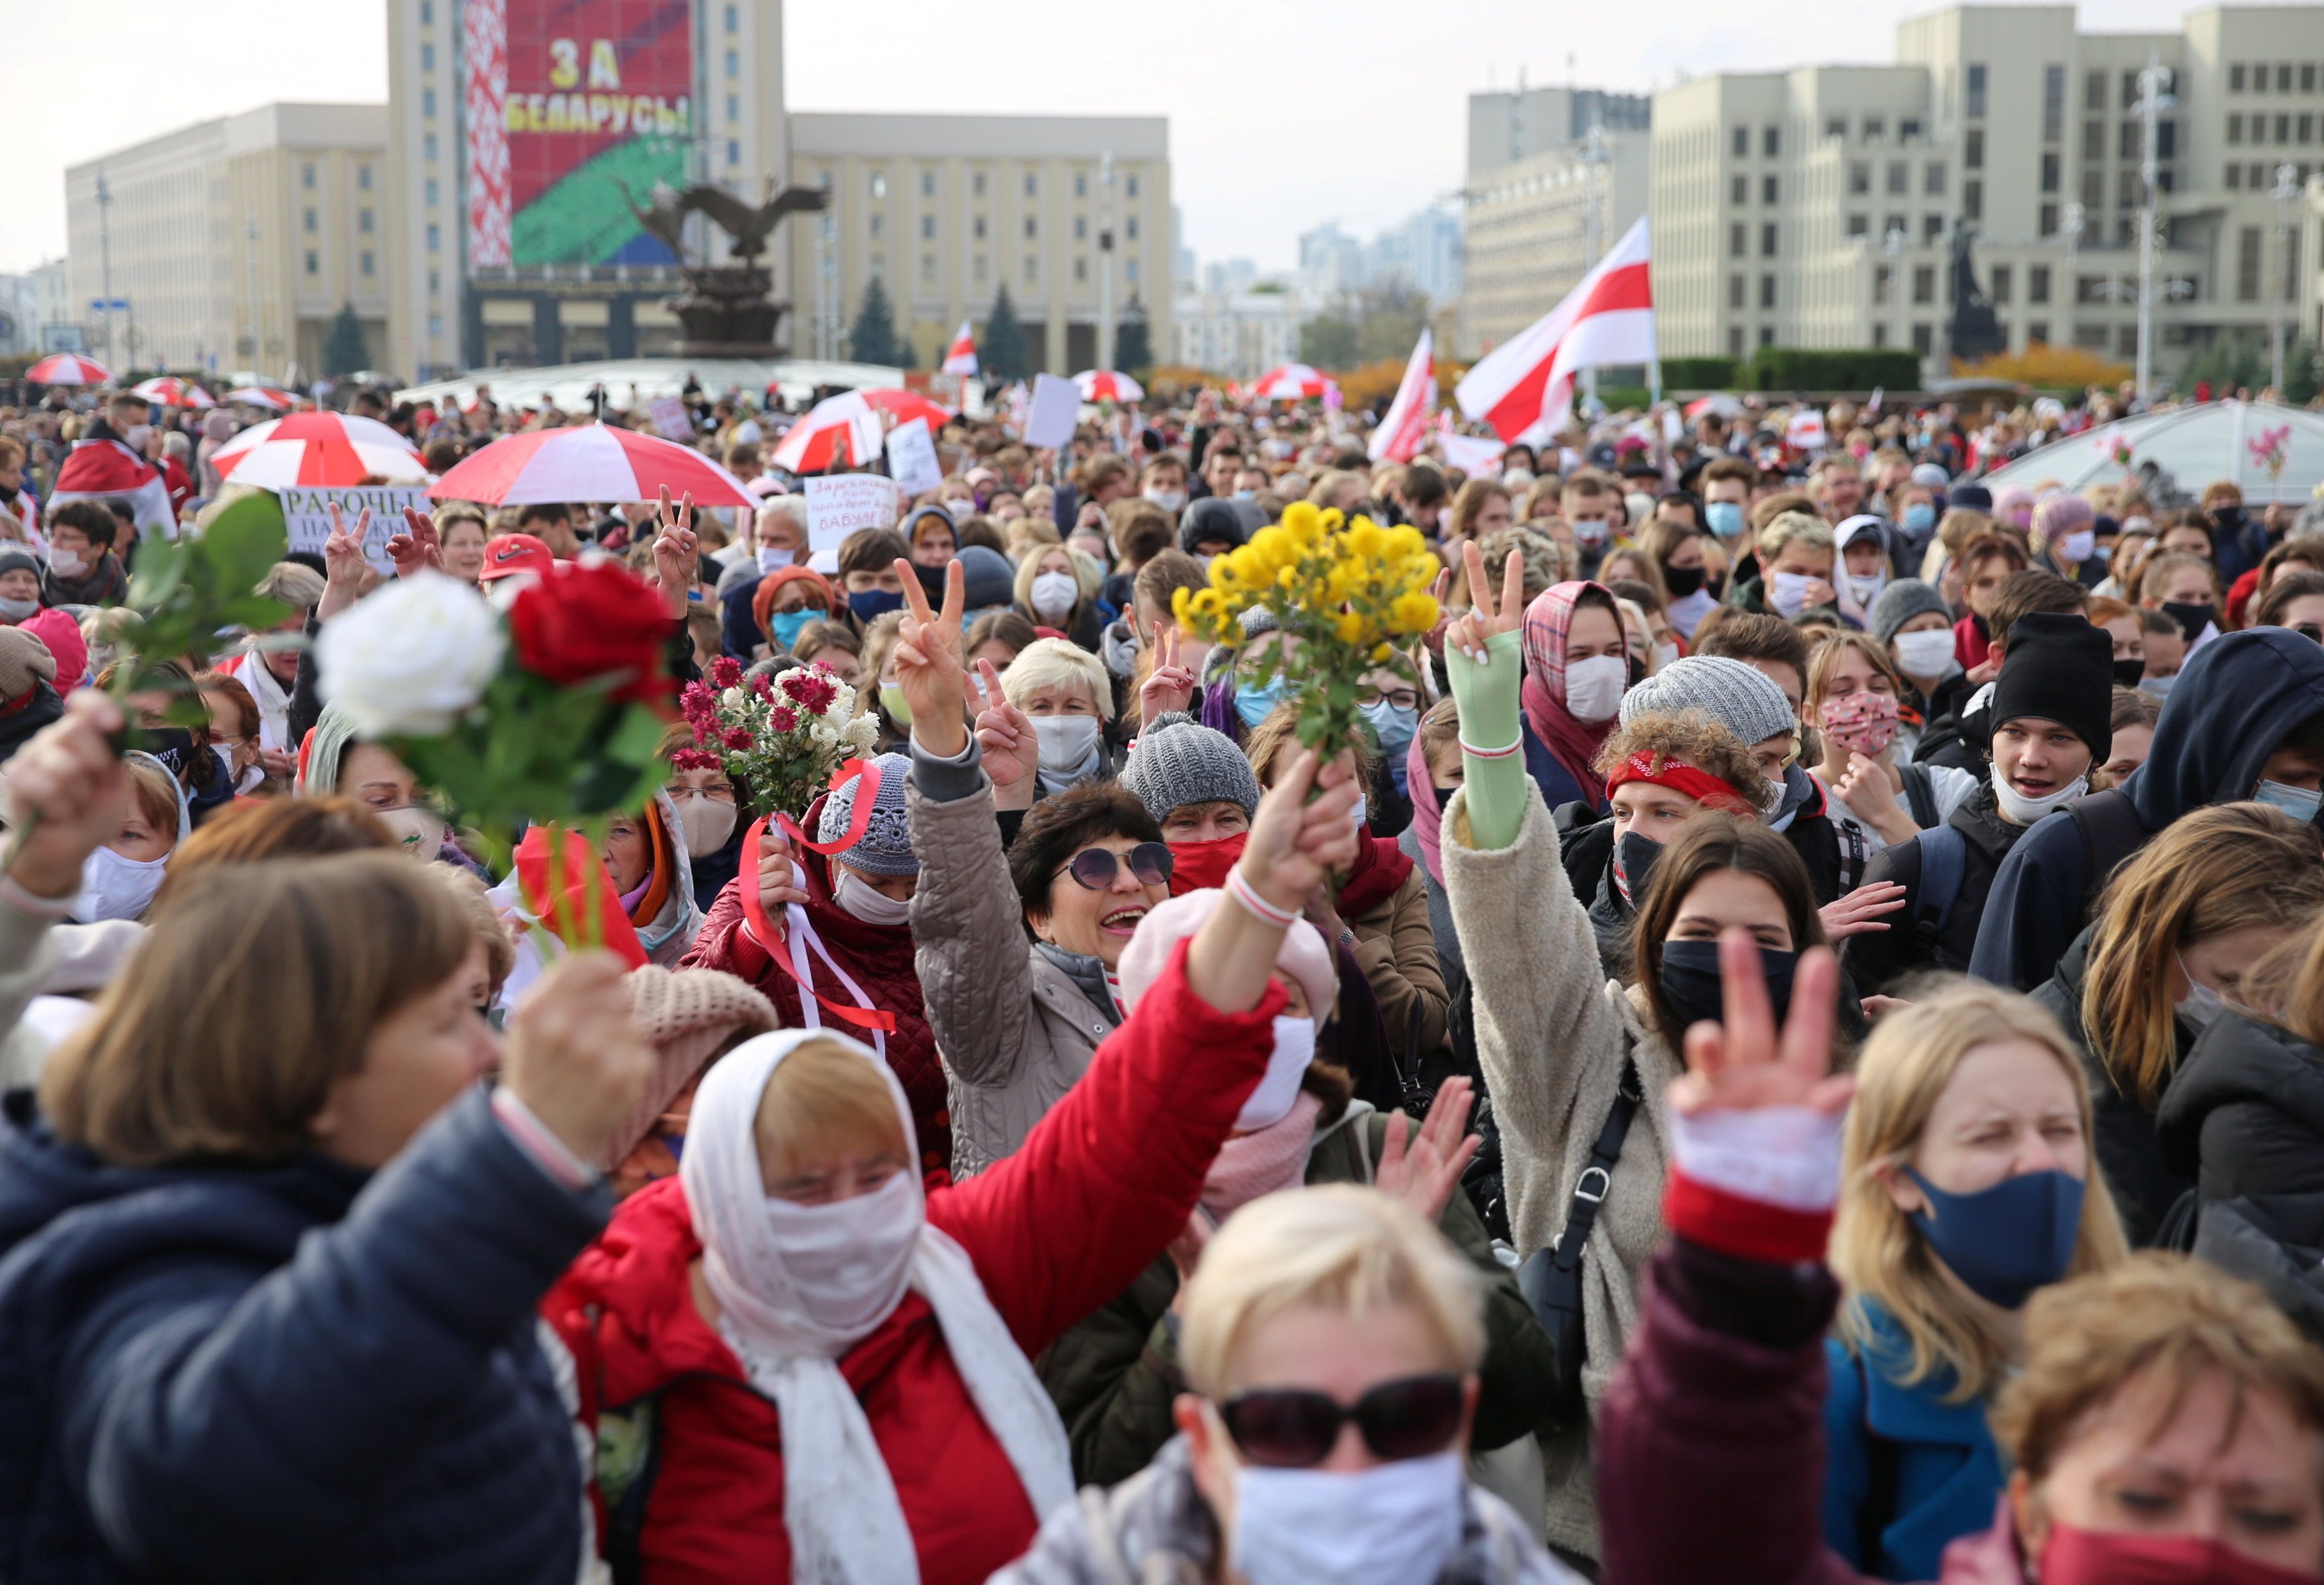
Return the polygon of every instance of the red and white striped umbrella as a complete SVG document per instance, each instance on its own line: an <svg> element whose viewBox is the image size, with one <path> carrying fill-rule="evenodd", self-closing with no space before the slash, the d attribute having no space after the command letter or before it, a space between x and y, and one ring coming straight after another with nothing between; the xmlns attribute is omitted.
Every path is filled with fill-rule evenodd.
<svg viewBox="0 0 2324 1585"><path fill-rule="evenodd" d="M393 484L416 484L426 479L426 467L418 452L396 431L377 420L330 411L298 412L257 425L233 437L213 458L221 475L238 483L272 489L300 485L353 486L374 475Z"/></svg>
<svg viewBox="0 0 2324 1585"><path fill-rule="evenodd" d="M885 388L845 392L820 402L785 433L769 461L794 474L819 473L847 460L861 467L875 459L887 425L881 414L892 414L897 424L925 417L933 435L953 417L951 410L912 391ZM858 430L858 441L849 441L852 425Z"/></svg>
<svg viewBox="0 0 2324 1585"><path fill-rule="evenodd" d="M217 406L216 400L199 386L172 375L146 380L131 388L133 392L161 406L202 409Z"/></svg>
<svg viewBox="0 0 2324 1585"><path fill-rule="evenodd" d="M230 402L237 402L287 412L295 405L298 399L291 393L281 389L259 386L240 386L226 392L220 400Z"/></svg>
<svg viewBox="0 0 2324 1585"><path fill-rule="evenodd" d="M519 433L493 442L447 472L429 491L431 498L515 505L540 502L615 503L655 501L665 486L674 501L690 493L696 505L755 507L758 503L734 475L700 452L644 432L595 423Z"/></svg>
<svg viewBox="0 0 2324 1585"><path fill-rule="evenodd" d="M1338 388L1333 381L1305 364L1292 364L1275 368L1259 376L1249 389L1250 398L1259 401L1295 401L1319 398Z"/></svg>
<svg viewBox="0 0 2324 1585"><path fill-rule="evenodd" d="M1141 401L1144 394L1142 387L1128 374L1110 370L1090 370L1073 376L1084 402L1111 401L1120 405Z"/></svg>
<svg viewBox="0 0 2324 1585"><path fill-rule="evenodd" d="M32 382L47 384L85 385L102 384L113 379L112 372L91 358L75 354L58 354L40 360L27 370L26 378Z"/></svg>

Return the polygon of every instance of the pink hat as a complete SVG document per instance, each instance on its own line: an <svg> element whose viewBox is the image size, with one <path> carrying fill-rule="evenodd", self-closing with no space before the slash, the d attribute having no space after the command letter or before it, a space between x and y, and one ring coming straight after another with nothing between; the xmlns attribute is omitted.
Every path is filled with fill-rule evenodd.
<svg viewBox="0 0 2324 1585"><path fill-rule="evenodd" d="M1194 936L1226 896L1220 889L1203 889L1172 898L1145 914L1120 960L1119 975L1124 1005L1132 1009L1166 967L1178 941ZM1276 961L1277 970L1300 983L1318 1029L1327 1021L1336 1003L1338 979L1336 961L1318 930L1305 919L1296 920L1286 933Z"/></svg>
<svg viewBox="0 0 2324 1585"><path fill-rule="evenodd" d="M37 635L48 648L55 661L54 688L61 696L78 687L86 675L88 648L78 625L68 613L52 607L43 610L19 625L23 631Z"/></svg>

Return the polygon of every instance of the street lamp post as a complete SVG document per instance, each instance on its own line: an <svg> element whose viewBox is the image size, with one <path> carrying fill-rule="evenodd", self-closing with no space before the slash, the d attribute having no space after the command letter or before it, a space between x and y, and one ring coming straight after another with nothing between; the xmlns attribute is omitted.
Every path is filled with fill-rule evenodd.
<svg viewBox="0 0 2324 1585"><path fill-rule="evenodd" d="M2078 300L2079 290L2078 262L2079 244L2087 224L2086 207L2079 201L2070 201L2065 206L2063 220L2066 241L2065 265L2066 277L2061 299L2062 309L2059 345L2069 348L2074 345L2074 306Z"/></svg>
<svg viewBox="0 0 2324 1585"><path fill-rule="evenodd" d="M1112 262L1113 258L1113 190L1115 173L1112 152L1109 149L1102 152L1100 165L1101 210L1099 223L1099 321L1095 341L1097 368L1102 370L1113 368L1114 337Z"/></svg>
<svg viewBox="0 0 2324 1585"><path fill-rule="evenodd" d="M2291 206L2300 194L2294 165L2284 161L2275 169L2276 182L2269 196L2275 200L2279 244L2278 250L2282 277L2270 299L2271 345L2271 382L2280 401L2285 382L2285 342L2284 303L2293 294Z"/></svg>
<svg viewBox="0 0 2324 1585"><path fill-rule="evenodd" d="M1600 207L1600 170L1607 161L1605 130L1601 122L1591 123L1583 143L1585 171L1584 260L1582 273L1584 277L1596 265L1602 239ZM1598 369L1592 364L1582 371L1585 395L1594 400L1598 390Z"/></svg>
<svg viewBox="0 0 2324 1585"><path fill-rule="evenodd" d="M2134 111L2141 117L2143 131L2142 181L2143 185L2137 311L2135 391L2142 404L2151 397L2154 280L2159 216L2159 117L2164 110L2175 107L2175 99L2168 90L2172 76L2160 63L2159 51L2150 51L2149 65L2139 73L2140 99Z"/></svg>

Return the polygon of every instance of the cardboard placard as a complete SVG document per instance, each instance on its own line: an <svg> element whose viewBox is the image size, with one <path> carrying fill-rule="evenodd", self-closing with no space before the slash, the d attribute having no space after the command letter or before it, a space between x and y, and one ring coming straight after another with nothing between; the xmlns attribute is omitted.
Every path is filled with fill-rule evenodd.
<svg viewBox="0 0 2324 1585"><path fill-rule="evenodd" d="M392 573L394 566L384 551L387 539L408 530L402 512L408 506L428 513L436 510L423 485L373 486L288 486L278 490L288 536L288 550L322 555L331 530L329 507L337 505L346 528L353 530L363 510L369 507L372 515L364 547L367 562L383 574Z"/></svg>
<svg viewBox="0 0 2324 1585"><path fill-rule="evenodd" d="M682 399L678 397L657 398L648 405L648 411L659 433L663 438L680 444L691 445L696 437L690 411Z"/></svg>
<svg viewBox="0 0 2324 1585"><path fill-rule="evenodd" d="M808 477L804 483L808 521L809 552L836 551L848 536L865 528L894 528L900 514L900 496L895 481L880 475L857 474Z"/></svg>
<svg viewBox="0 0 2324 1585"><path fill-rule="evenodd" d="M1071 379L1042 373L1037 376L1024 428L1024 442L1028 447L1063 449L1071 444L1081 402L1078 388Z"/></svg>
<svg viewBox="0 0 2324 1585"><path fill-rule="evenodd" d="M916 418L895 428L885 438L890 476L907 498L940 487L945 476L926 418Z"/></svg>

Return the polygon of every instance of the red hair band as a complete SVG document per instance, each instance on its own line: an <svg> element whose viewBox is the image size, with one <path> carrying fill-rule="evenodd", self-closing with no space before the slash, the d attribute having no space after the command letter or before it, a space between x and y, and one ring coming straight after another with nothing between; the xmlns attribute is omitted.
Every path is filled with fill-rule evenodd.
<svg viewBox="0 0 2324 1585"><path fill-rule="evenodd" d="M1605 785L1609 795L1623 785L1638 782L1663 787L1689 796L1706 806L1751 817L1757 813L1729 783L1692 766L1666 756L1640 753L1628 757L1608 775Z"/></svg>

